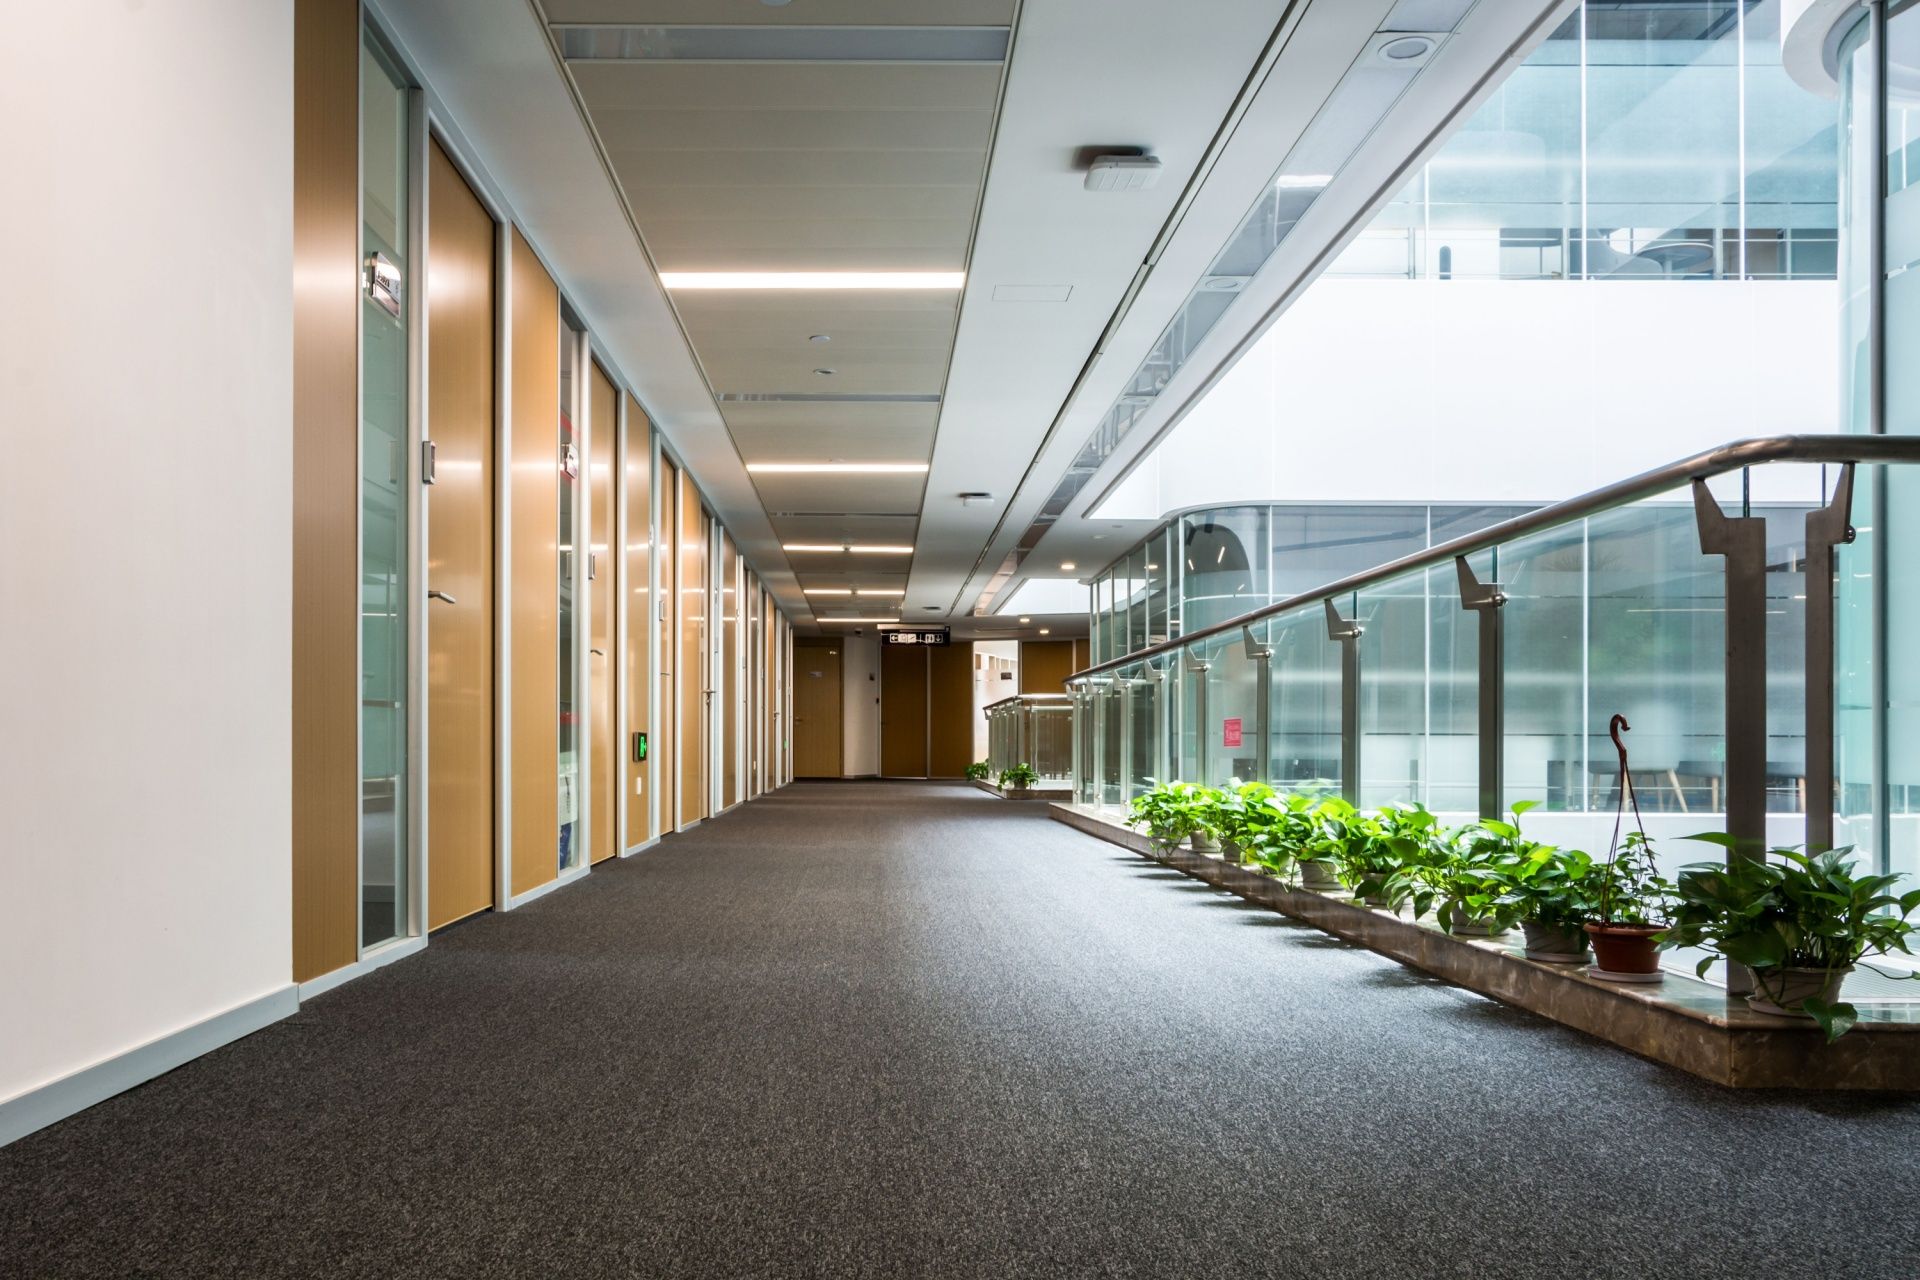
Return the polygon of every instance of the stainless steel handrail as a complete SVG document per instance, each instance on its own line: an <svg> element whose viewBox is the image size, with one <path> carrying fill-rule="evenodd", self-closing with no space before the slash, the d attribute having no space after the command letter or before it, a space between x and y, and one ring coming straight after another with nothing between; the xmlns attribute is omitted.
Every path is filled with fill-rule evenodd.
<svg viewBox="0 0 1920 1280"><path fill-rule="evenodd" d="M1842 464L1920 463L1920 436L1808 434L1753 438L1734 441L1521 515L1452 540L1085 669L1066 678L1072 682L1184 649L1198 642L1239 631L1253 623L1386 581L1417 569L1433 567L1520 538L1669 491L1697 479L1706 479L1752 466L1777 463Z"/></svg>
<svg viewBox="0 0 1920 1280"><path fill-rule="evenodd" d="M986 705L982 709L982 713L1013 703L1025 703L1029 705L1049 705L1070 702L1071 695L1064 693L1024 693L1010 696Z"/></svg>

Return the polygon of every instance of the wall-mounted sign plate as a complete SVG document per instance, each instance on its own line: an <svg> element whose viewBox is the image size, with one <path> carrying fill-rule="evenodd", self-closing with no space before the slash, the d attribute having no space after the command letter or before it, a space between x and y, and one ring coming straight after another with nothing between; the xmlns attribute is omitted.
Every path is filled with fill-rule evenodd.
<svg viewBox="0 0 1920 1280"><path fill-rule="evenodd" d="M882 643L890 645L946 646L950 644L950 628L945 627L929 628L900 628L881 632Z"/></svg>

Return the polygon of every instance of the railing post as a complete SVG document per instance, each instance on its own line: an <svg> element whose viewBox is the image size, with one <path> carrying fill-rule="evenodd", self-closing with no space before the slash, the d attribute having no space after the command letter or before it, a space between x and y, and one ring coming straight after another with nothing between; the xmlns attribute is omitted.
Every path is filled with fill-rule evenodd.
<svg viewBox="0 0 1920 1280"><path fill-rule="evenodd" d="M1341 723L1342 745L1341 781L1343 797L1351 804L1360 804L1361 774L1361 742L1360 705L1361 660L1360 643L1365 628L1356 621L1343 618L1330 597L1324 603L1329 639L1340 643L1342 647Z"/></svg>
<svg viewBox="0 0 1920 1280"><path fill-rule="evenodd" d="M1481 819L1500 820L1505 817L1504 792L1504 617L1502 610L1508 598L1499 582L1481 584L1464 555L1455 558L1462 608L1478 613L1477 705L1478 709L1478 806Z"/></svg>
<svg viewBox="0 0 1920 1280"><path fill-rule="evenodd" d="M1765 844L1767 718L1766 697L1766 527L1762 517L1727 517L1703 480L1693 481L1693 495L1702 553L1725 557L1725 797L1728 834L1735 842L1729 856L1761 857Z"/></svg>
<svg viewBox="0 0 1920 1280"><path fill-rule="evenodd" d="M1245 653L1255 664L1256 688L1255 780L1261 778L1269 770L1269 716L1271 687L1273 647L1259 642L1250 623L1242 628Z"/></svg>
<svg viewBox="0 0 1920 1280"><path fill-rule="evenodd" d="M1835 609L1834 596L1838 546L1855 540L1850 520L1854 465L1843 465L1830 502L1805 516L1806 547L1803 568L1805 587L1805 718L1806 848L1809 853L1832 848L1835 799L1835 715L1834 690Z"/></svg>

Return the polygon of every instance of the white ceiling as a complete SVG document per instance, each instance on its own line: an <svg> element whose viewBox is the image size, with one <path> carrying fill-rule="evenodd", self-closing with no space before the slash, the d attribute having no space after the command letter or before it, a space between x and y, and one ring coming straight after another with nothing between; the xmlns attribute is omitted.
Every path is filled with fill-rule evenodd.
<svg viewBox="0 0 1920 1280"><path fill-rule="evenodd" d="M970 612L1120 388L1393 4L1387 0L791 0L544 0L544 15L531 0L371 0L549 262L613 363L629 378L753 564L795 618L850 612L858 597L805 597L801 588L899 588L906 621L966 620L961 633L1002 633L1015 619L969 619ZM1559 0L1481 0L1410 92L1167 391L1157 409L1047 535L1025 569L1056 577L1063 559L1087 573L1121 550L1132 529L1091 525L1077 514L1179 412L1244 337L1275 312L1402 170ZM786 28L1012 27L1006 63L560 58L570 26L760 28L767 48L812 35ZM965 292L664 292L659 270L967 270ZM1158 187L1099 195L1082 187L1085 156L1098 147L1146 147L1164 163ZM928 475L748 475L744 462L926 462ZM783 552L790 542L912 544L912 557ZM1059 636L1085 619L1035 617ZM993 504L962 506L967 491L992 492Z"/></svg>

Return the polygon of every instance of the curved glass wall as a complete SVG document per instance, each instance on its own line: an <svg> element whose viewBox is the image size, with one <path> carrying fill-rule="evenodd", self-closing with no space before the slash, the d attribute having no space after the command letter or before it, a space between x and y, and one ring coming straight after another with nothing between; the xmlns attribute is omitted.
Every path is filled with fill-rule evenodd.
<svg viewBox="0 0 1920 1280"><path fill-rule="evenodd" d="M1794 84L1780 64L1780 0L1662 0L1658 4L1589 1L1519 66L1328 270L1335 275L1438 279L1708 280L1833 278L1836 268L1835 125L1829 105Z"/></svg>
<svg viewBox="0 0 1920 1280"><path fill-rule="evenodd" d="M1862 19L1839 46L1841 189L1845 217L1842 239L1842 381L1848 429L1861 432L1920 434L1920 370L1908 355L1920 339L1920 5L1887 5L1883 46L1877 45L1871 19ZM1859 474L1855 524L1861 568L1842 576L1839 591L1836 674L1839 840L1875 851L1886 871L1920 871L1920 662L1913 657L1911 637L1920 632L1920 583L1887 568L1920 542L1920 479L1902 468L1863 468Z"/></svg>

